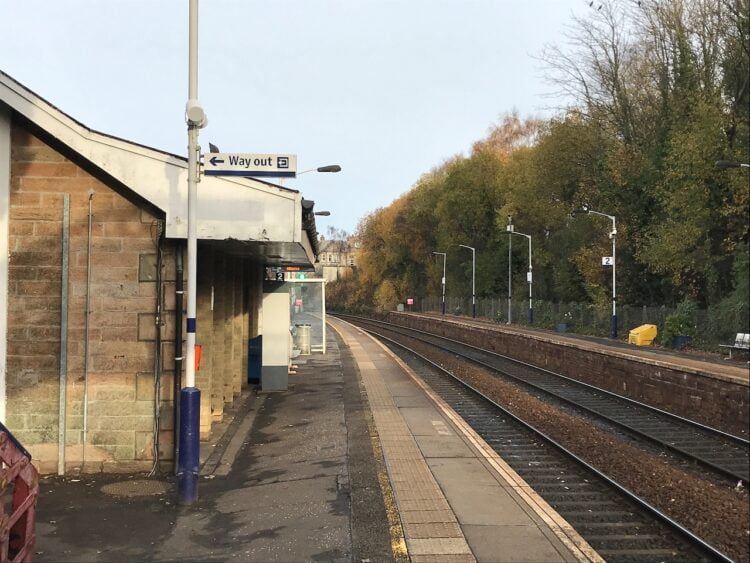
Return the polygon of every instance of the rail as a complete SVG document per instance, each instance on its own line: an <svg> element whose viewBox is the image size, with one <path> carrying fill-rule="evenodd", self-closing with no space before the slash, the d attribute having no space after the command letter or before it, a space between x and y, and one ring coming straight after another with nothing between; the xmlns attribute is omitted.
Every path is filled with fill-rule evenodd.
<svg viewBox="0 0 750 563"><path fill-rule="evenodd" d="M729 563L733 561L730 557L719 550L647 501L617 481L597 469L586 461L534 426L520 418L496 402L481 391L460 378L444 367L405 345L374 330L359 326L363 330L392 345L399 347L439 372L444 374L501 411L506 416L533 433L568 458L594 475L620 494L641 508L653 518L670 528L689 543L712 559Z"/></svg>
<svg viewBox="0 0 750 563"><path fill-rule="evenodd" d="M4 425L0 424L0 489L2 504L0 508L0 561L16 563L32 561L35 538L35 526L36 504L39 493L38 472L31 462L31 456ZM11 494L10 511L6 512L6 498Z"/></svg>

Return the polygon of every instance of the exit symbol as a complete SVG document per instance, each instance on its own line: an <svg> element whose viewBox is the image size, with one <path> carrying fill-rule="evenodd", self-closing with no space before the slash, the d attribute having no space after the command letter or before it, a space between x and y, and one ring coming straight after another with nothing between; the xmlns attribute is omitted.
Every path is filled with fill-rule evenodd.
<svg viewBox="0 0 750 563"><path fill-rule="evenodd" d="M277 167L280 169L288 169L289 167L289 158L284 156L285 157L278 157L277 160Z"/></svg>

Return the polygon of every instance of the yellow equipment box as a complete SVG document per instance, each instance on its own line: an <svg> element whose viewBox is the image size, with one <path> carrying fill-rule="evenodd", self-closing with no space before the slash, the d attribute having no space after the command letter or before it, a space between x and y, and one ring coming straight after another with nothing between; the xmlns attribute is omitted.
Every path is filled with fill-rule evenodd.
<svg viewBox="0 0 750 563"><path fill-rule="evenodd" d="M645 324L634 329L629 332L629 343L639 346L647 346L652 344L657 335L657 326L652 324Z"/></svg>

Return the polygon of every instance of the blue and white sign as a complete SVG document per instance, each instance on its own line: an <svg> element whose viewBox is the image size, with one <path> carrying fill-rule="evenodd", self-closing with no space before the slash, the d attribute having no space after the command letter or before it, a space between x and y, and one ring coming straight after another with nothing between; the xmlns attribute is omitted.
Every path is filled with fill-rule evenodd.
<svg viewBox="0 0 750 563"><path fill-rule="evenodd" d="M613 265L613 261L612 257L608 256L604 257L602 257L602 266L611 266Z"/></svg>
<svg viewBox="0 0 750 563"><path fill-rule="evenodd" d="M232 176L255 177L296 177L297 161L296 155L278 154L230 153L210 153L203 155L203 166L204 174L208 176Z"/></svg>

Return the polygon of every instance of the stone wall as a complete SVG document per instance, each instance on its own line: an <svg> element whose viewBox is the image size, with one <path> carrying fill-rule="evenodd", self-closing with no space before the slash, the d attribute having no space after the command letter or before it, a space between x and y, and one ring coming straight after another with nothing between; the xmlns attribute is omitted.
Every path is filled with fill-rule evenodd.
<svg viewBox="0 0 750 563"><path fill-rule="evenodd" d="M61 345L63 196L70 196L70 224L65 441L66 469L92 471L130 471L150 469L154 455L156 325L161 325L159 448L162 461L173 458L173 404L176 306L175 299L175 242L162 243L163 313L156 319L157 238L161 218L121 188L93 175L72 155L65 154L17 121L11 131L11 172L9 242L9 290L6 424L31 453L42 474L57 471L59 398ZM259 266L201 245L199 252L198 341L203 347L203 360L195 381L202 391L201 438L208 439L213 422L222 420L224 411L247 384L247 337L257 334L257 314L250 314L252 302L249 284L260 287ZM91 197L92 219L88 354L87 440L83 448L84 404L85 311L88 250L88 216Z"/></svg>
<svg viewBox="0 0 750 563"><path fill-rule="evenodd" d="M700 374L662 366L646 361L635 361L597 350L586 350L556 342L540 333L537 338L523 334L470 326L464 323L445 322L417 316L392 313L388 317L388 322L421 329L485 348L643 402L684 417L696 420L734 434L747 436L750 422L748 400L750 390L747 384L733 382L706 374Z"/></svg>

